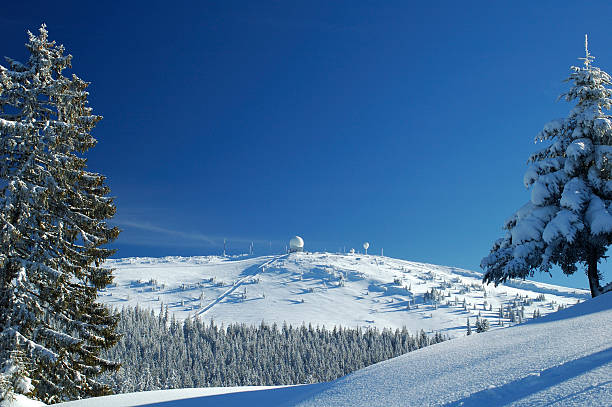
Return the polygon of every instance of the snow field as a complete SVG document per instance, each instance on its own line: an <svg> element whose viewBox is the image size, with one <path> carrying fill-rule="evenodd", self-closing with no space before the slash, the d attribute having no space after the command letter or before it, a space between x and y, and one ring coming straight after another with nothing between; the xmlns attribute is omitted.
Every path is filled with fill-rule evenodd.
<svg viewBox="0 0 612 407"><path fill-rule="evenodd" d="M531 319L535 310L544 315L588 298L588 291L533 282L513 281L497 287L481 285L481 273L449 267L418 263L378 256L322 253L294 253L288 256L270 256L232 259L220 257L195 257L137 258L110 260L108 264L116 269L114 284L100 293L100 300L115 307L136 306L153 309L156 313L164 306L179 319L197 316L226 324L241 322L250 324L269 323L300 325L304 324L354 327L401 328L405 326L410 330L440 331L452 337L465 335L468 317L473 327L478 315L489 320L492 329L511 324L509 310L515 314L514 321ZM499 307L504 308L504 316L500 318Z"/></svg>

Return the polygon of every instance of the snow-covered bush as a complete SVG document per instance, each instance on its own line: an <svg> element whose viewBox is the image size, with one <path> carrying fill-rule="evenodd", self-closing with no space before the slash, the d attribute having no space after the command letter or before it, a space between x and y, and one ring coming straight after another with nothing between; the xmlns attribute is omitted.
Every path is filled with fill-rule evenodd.
<svg viewBox="0 0 612 407"><path fill-rule="evenodd" d="M484 332L488 330L490 326L488 320L484 318L478 318L475 324L475 328L477 333L479 333Z"/></svg>

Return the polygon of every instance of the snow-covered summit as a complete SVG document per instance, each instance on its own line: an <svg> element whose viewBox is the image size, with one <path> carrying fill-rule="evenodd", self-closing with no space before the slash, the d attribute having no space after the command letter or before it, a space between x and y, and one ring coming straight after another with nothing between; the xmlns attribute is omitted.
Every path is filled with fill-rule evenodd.
<svg viewBox="0 0 612 407"><path fill-rule="evenodd" d="M528 281L512 281L498 287L481 285L482 274L472 271L371 255L318 253L293 253L289 255L275 256L227 258L216 256L200 257L130 258L109 260L108 265L115 268L115 283L100 293L100 300L117 307L138 305L158 312L164 306L178 318L197 317L226 324L237 322L252 324L286 322L295 325L305 324L356 327L400 328L405 326L410 330L440 331L453 336L464 336L468 317L473 325L477 316L488 319L492 328L532 318L535 312L544 315L588 298L588 291Z"/></svg>

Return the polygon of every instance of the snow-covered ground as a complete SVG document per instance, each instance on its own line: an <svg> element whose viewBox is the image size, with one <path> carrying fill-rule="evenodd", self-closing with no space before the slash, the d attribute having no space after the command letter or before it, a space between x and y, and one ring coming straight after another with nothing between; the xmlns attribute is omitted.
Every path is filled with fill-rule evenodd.
<svg viewBox="0 0 612 407"><path fill-rule="evenodd" d="M62 403L58 404L64 407L85 407L85 402L87 407L129 407L139 405L147 405L168 402L175 402L179 400L185 401L187 399L200 399L205 396L214 396L232 393L238 393L262 390L268 390L279 389L291 386L238 386L236 387L219 387L178 389L149 391L136 393L120 394ZM16 405L8 407L38 407L40 406ZM35 401L29 400L30 402L35 403Z"/></svg>
<svg viewBox="0 0 612 407"><path fill-rule="evenodd" d="M244 322L250 324L286 322L295 325L307 324L332 326L394 328L406 327L410 330L440 331L453 337L465 335L468 316L473 327L477 315L488 319L493 329L510 323L509 314L499 319L499 308L512 306L516 312L522 311L524 321L531 318L536 309L542 316L590 297L587 291L527 281L513 281L497 287L481 285L481 273L456 268L419 263L378 256L320 253L295 253L290 255L243 258L202 257L128 258L108 261L116 269L115 285L100 292L100 300L118 308L126 305L150 308L158 312L164 306L179 319L196 316L207 320L212 318L218 323ZM433 287L441 293L436 304L425 297Z"/></svg>
<svg viewBox="0 0 612 407"><path fill-rule="evenodd" d="M371 405L393 405L500 406L504 405L527 406L608 406L612 404L612 345L609 341L612 323L612 295L608 294L547 317L507 329L460 338L432 346L361 370L338 380L305 399L301 405L316 406Z"/></svg>
<svg viewBox="0 0 612 407"><path fill-rule="evenodd" d="M142 405L152 405L168 407L220 406L425 406L612 406L612 346L610 342L610 327L612 323L612 292L548 316L509 328L472 335L437 344L366 368L329 383L261 389L230 388L220 389L193 389L138 393L72 402L64 405L74 407L118 407ZM209 392L209 395L198 395L198 391Z"/></svg>

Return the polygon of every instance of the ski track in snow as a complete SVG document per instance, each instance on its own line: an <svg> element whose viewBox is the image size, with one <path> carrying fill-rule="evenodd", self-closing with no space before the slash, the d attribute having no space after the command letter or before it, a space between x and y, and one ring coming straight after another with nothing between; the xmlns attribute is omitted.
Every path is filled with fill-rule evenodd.
<svg viewBox="0 0 612 407"><path fill-rule="evenodd" d="M287 255L281 255L273 258L258 266L250 266L251 268L255 267L257 271L253 274L245 273L246 275L234 283L231 288L226 291L213 301L212 302L195 313L193 317L195 318L203 316L214 306L222 301L237 288L241 285L248 279L257 277L259 273L264 271L265 267L269 265L275 261L282 258L287 257Z"/></svg>

